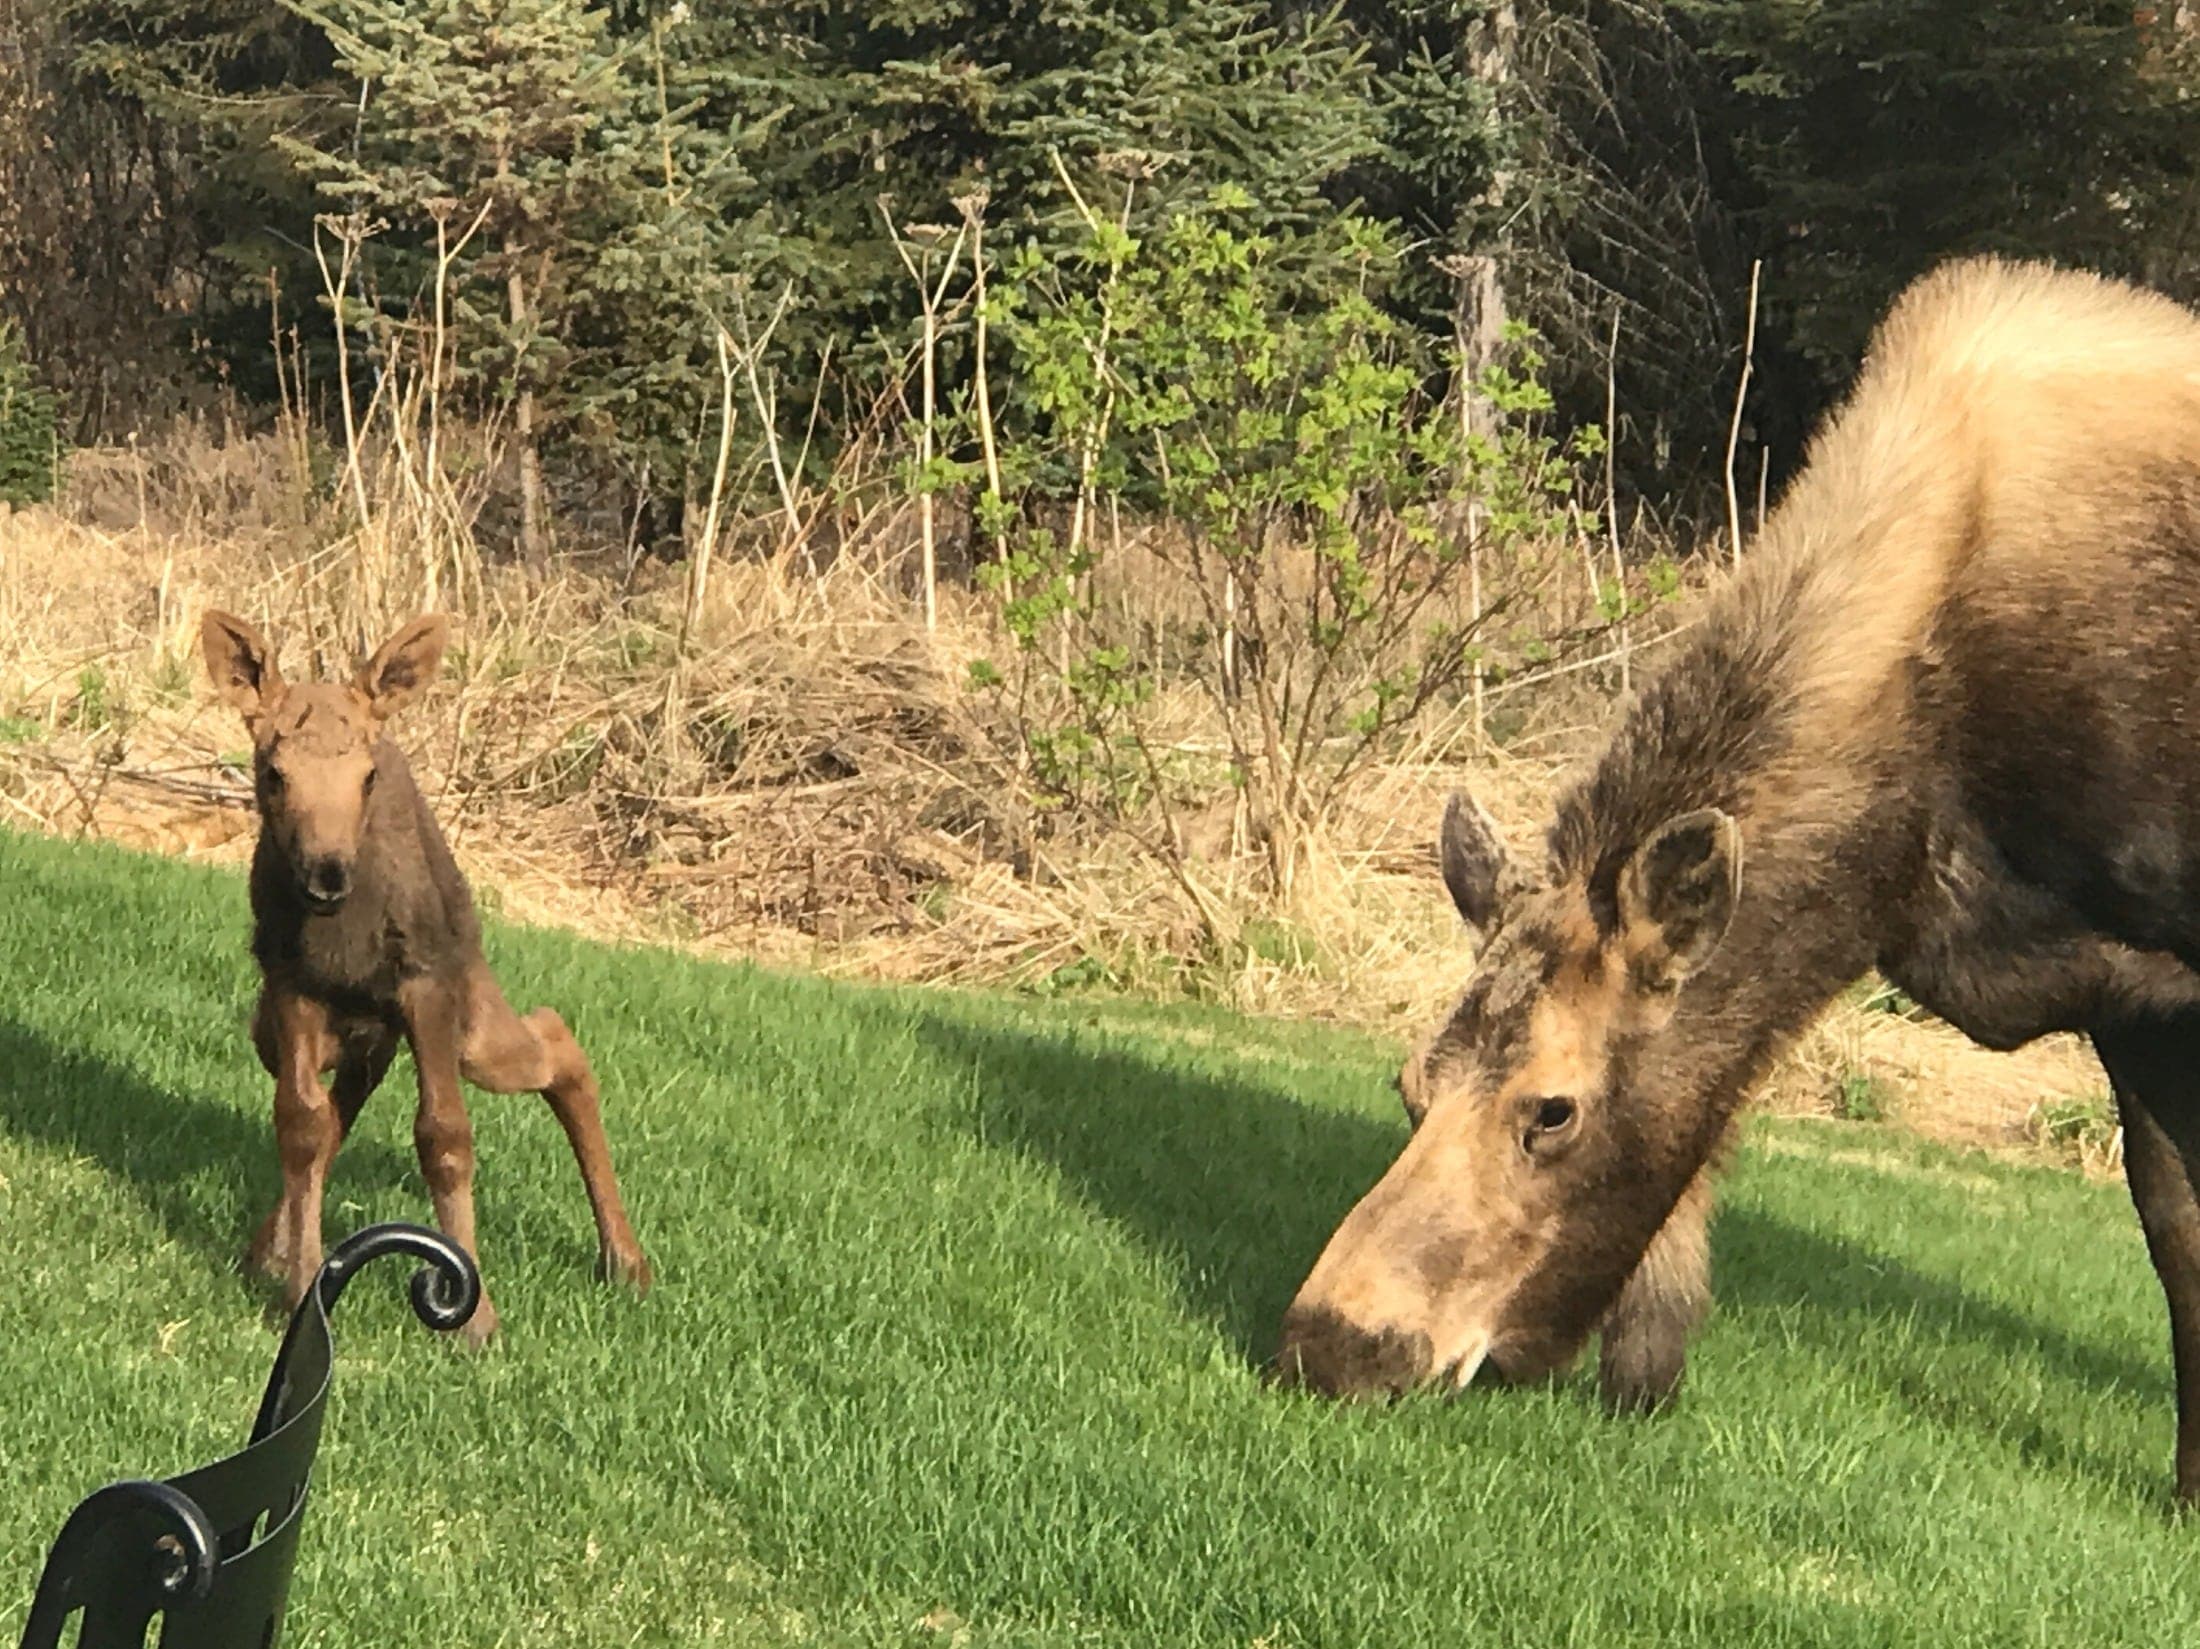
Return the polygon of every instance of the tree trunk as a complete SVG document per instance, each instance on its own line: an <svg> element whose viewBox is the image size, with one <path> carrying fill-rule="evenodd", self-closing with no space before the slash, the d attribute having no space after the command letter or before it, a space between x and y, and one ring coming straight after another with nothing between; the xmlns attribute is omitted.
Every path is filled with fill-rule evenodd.
<svg viewBox="0 0 2200 1649"><path fill-rule="evenodd" d="M2175 221L2149 237L2149 243L2142 253L2140 275L2144 283L2175 295L2182 288L2191 265L2185 251L2196 215L2200 215L2200 191L2188 184L2181 192L2172 213ZM2168 8L2168 31L2179 41L2200 32L2200 0L2179 0ZM2134 15L2150 33L2161 22L2159 8L2139 8Z"/></svg>
<svg viewBox="0 0 2200 1649"><path fill-rule="evenodd" d="M1459 283L1455 324L1462 433L1494 440L1498 433L1498 414L1476 387L1483 373L1500 355L1507 316L1498 245L1459 257L1454 266ZM1467 56L1472 77L1490 88L1493 108L1500 104L1509 79L1519 24L1514 0L1500 0L1490 13L1469 26ZM1475 646L1483 645L1479 633L1485 613L1482 546L1485 512L1478 498L1467 509L1470 617L1476 631ZM1473 665L1470 679L1475 732L1480 738L1486 726L1484 669L1478 659ZM1501 167L1494 171L1482 205L1494 211L1502 206L1509 191L1509 174ZM1468 240L1468 212L1462 212L1461 241Z"/></svg>
<svg viewBox="0 0 2200 1649"><path fill-rule="evenodd" d="M1466 425L1470 433L1493 438L1497 432L1497 414L1476 387L1483 372L1499 358L1507 316L1506 301L1499 275L1498 259L1494 253L1479 253L1456 259L1459 284L1455 322L1456 344L1459 352Z"/></svg>
<svg viewBox="0 0 2200 1649"><path fill-rule="evenodd" d="M524 355L524 336L531 314L518 245L508 236L505 245L509 318L515 338L523 340L515 354L515 437L519 482L520 525L518 546L522 563L533 573L546 574L550 562L544 529L543 488L537 436L536 401Z"/></svg>
<svg viewBox="0 0 2200 1649"><path fill-rule="evenodd" d="M1501 240L1458 260L1460 284L1456 325L1469 403L1468 424L1478 433L1495 435L1495 414L1471 388L1482 372L1498 358L1508 313L1500 272ZM1468 28L1467 61L1474 79L1489 88L1493 105L1501 105L1510 80L1518 32L1517 10L1512 0L1503 0ZM1504 208L1510 191L1510 173L1501 167L1492 173L1488 190L1478 206L1494 216ZM1462 239L1466 239L1468 224L1461 223Z"/></svg>

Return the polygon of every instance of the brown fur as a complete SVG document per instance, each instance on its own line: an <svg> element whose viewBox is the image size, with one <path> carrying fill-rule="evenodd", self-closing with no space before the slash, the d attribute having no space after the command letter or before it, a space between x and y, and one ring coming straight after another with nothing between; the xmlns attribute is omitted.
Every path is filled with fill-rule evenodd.
<svg viewBox="0 0 2200 1649"><path fill-rule="evenodd" d="M1405 1381L1392 1355L1384 1387L1469 1376L1482 1357L1515 1379L1560 1368L1601 1327L1605 1395L1616 1407L1656 1406L1678 1382L1685 1342L1708 1301L1708 1181L1736 1110L1776 1054L1846 985L1874 965L1979 1042L2006 1049L2059 1029L2091 1034L2115 1085L2131 1145L2131 1186L2169 1304L2179 1387L2178 1488L2200 1499L2200 810L2200 323L2166 299L2086 275L1980 259L1945 266L1906 291L1876 333L1849 401L1829 420L1743 571L1715 594L1681 654L1626 710L1609 745L1561 798L1539 864L1510 864L1483 814L1461 797L1445 815L1442 861L1455 906L1488 940L1458 1006L1400 1076L1414 1131L1398 1161L1341 1224L1285 1318L1283 1372L1327 1390L1354 1389L1362 1340L1427 1349Z"/></svg>
<svg viewBox="0 0 2200 1649"><path fill-rule="evenodd" d="M399 749L382 735L385 722L428 685L445 650L445 620L425 617L399 631L347 684L285 684L269 644L244 621L212 611L202 625L202 646L214 683L251 729L262 824L250 871L254 953L263 981L252 1032L261 1061L276 1081L275 1116L283 1194L248 1248L248 1264L283 1277L293 1307L322 1262L321 1209L326 1176L343 1139L405 1038L420 1076L415 1142L441 1228L474 1252L474 1147L460 1077L492 1092L540 1091L560 1120L578 1160L598 1224L601 1272L647 1290L651 1269L628 1222L601 1123L598 1086L585 1054L553 1009L519 1015L507 1003L486 962L471 892ZM497 1316L486 1293L464 1333L477 1345L494 1333Z"/></svg>

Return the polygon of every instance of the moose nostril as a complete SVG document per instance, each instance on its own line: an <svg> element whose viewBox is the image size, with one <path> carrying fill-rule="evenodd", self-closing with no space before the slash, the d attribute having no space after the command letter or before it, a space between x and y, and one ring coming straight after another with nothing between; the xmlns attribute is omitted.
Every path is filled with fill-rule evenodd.
<svg viewBox="0 0 2200 1649"><path fill-rule="evenodd" d="M307 880L308 891L323 901L340 900L349 893L351 882L350 868L342 860L327 858L316 861L310 869Z"/></svg>
<svg viewBox="0 0 2200 1649"><path fill-rule="evenodd" d="M1327 1307L1295 1308L1286 1314L1275 1369L1276 1379L1287 1387L1301 1386L1334 1398L1373 1393L1401 1394L1427 1381L1433 1365L1433 1346L1427 1333L1391 1327L1369 1331Z"/></svg>

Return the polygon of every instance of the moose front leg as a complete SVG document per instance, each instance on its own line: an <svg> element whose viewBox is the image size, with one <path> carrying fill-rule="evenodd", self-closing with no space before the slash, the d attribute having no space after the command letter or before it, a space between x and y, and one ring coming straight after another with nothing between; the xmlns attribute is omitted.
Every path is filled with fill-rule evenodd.
<svg viewBox="0 0 2200 1649"><path fill-rule="evenodd" d="M263 1060L275 1077L274 1119L283 1183L278 1203L253 1240L247 1255L248 1266L280 1275L285 1281L285 1308L294 1310L322 1264L321 1219L326 1177L343 1135L335 1105L320 1079L331 1052L327 1014L320 1005L288 991L264 990L255 1018L254 1036Z"/></svg>
<svg viewBox="0 0 2200 1649"><path fill-rule="evenodd" d="M2188 1504L2200 1503L2200 1065L2200 1022L2184 1019L2162 1027L2093 1033L2093 1041L2114 1086L2123 1131L2127 1180L2168 1305L2178 1412L2175 1464L2178 1499Z"/></svg>
<svg viewBox="0 0 2200 1649"><path fill-rule="evenodd" d="M1707 1313L1710 1301L1708 1229L1712 1198L1707 1170L1692 1180L1645 1253L1601 1327L1600 1389L1607 1406L1620 1412L1650 1412L1662 1407L1675 1392L1683 1374L1688 1341Z"/></svg>
<svg viewBox="0 0 2200 1649"><path fill-rule="evenodd" d="M340 1031L324 1017L319 1043L319 1075L334 1073L330 1088L336 1123L336 1140L328 1155L332 1158L342 1146L365 1103L384 1077L395 1051L395 1032L377 1024ZM291 1236L284 1219L289 1199L281 1196L252 1238L245 1256L246 1269L287 1281L292 1261ZM277 1004L282 994L268 985L262 991L253 1019L252 1036L262 1062L271 1076L282 1078L285 1054Z"/></svg>
<svg viewBox="0 0 2200 1649"><path fill-rule="evenodd" d="M470 1119L464 1102L460 1064L463 1031L458 1001L447 984L422 979L400 988L400 1007L417 1068L419 1101L415 1124L415 1146L440 1229L478 1261L473 1187L476 1156ZM497 1329L497 1314L484 1287L477 1309L459 1333L464 1342L476 1348L486 1343Z"/></svg>

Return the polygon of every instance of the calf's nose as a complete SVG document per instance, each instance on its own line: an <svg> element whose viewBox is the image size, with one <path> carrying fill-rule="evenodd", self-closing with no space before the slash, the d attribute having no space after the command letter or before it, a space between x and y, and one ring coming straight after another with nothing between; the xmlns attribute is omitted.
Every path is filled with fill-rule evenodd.
<svg viewBox="0 0 2200 1649"><path fill-rule="evenodd" d="M352 886L352 868L346 861L333 857L324 857L314 861L309 868L306 880L306 891L316 903L326 906L338 905L348 896Z"/></svg>

